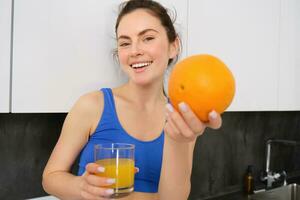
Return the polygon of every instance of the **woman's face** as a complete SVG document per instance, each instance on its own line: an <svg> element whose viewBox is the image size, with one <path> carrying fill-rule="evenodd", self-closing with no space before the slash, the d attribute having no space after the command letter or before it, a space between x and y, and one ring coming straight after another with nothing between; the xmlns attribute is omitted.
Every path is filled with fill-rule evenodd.
<svg viewBox="0 0 300 200"><path fill-rule="evenodd" d="M119 61L124 72L128 75L130 80L137 84L145 85L150 84L157 80L162 81L164 73L168 65L168 60L175 57L177 54L177 41L173 43L169 43L167 36L166 31L159 21L159 19L150 14L146 9L138 9L124 16L120 22L117 31L117 45Z"/></svg>

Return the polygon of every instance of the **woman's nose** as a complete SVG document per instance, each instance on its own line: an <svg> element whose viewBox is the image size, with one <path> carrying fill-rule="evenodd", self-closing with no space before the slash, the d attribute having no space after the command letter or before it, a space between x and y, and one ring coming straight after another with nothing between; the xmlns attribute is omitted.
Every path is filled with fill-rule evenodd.
<svg viewBox="0 0 300 200"><path fill-rule="evenodd" d="M132 44L131 49L131 55L134 56L142 55L143 53L143 51L141 45L137 43L133 43L135 44Z"/></svg>

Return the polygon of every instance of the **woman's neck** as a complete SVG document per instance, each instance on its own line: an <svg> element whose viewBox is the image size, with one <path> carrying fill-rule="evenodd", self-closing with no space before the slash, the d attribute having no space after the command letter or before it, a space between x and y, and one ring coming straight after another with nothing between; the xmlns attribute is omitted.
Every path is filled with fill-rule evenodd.
<svg viewBox="0 0 300 200"><path fill-rule="evenodd" d="M165 103L163 104L167 103L167 98L164 94L163 89L163 85L162 83L154 85L148 86L138 86L129 82L117 89L121 92L121 93L123 97L124 97L135 104L137 106L146 109L148 108L152 108L158 104Z"/></svg>

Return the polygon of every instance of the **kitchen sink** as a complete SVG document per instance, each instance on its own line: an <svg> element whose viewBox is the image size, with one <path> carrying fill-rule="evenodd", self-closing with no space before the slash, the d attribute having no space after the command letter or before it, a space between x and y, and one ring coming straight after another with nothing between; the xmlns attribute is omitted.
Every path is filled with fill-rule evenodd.
<svg viewBox="0 0 300 200"><path fill-rule="evenodd" d="M256 193L250 196L250 199L253 200L300 200L300 185L299 185L295 183L284 186L282 186L278 188L268 190Z"/></svg>

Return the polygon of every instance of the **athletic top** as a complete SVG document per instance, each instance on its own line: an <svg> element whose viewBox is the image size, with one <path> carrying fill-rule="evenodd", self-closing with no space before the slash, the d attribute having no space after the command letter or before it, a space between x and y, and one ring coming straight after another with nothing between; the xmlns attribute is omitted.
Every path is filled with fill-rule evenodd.
<svg viewBox="0 0 300 200"><path fill-rule="evenodd" d="M82 175L85 170L85 166L89 163L94 162L94 145L98 144L109 143L129 143L135 145L135 166L139 168L139 172L135 174L134 191L141 192L152 193L156 193L158 190L158 186L159 182L162 163L162 159L164 139L164 131L155 139L151 141L142 141L135 138L130 135L125 131L120 122L117 115L112 91L110 88L102 88L101 90L104 96L104 107L102 115L95 131L90 137L87 143L80 154L80 158L78 175Z"/></svg>

